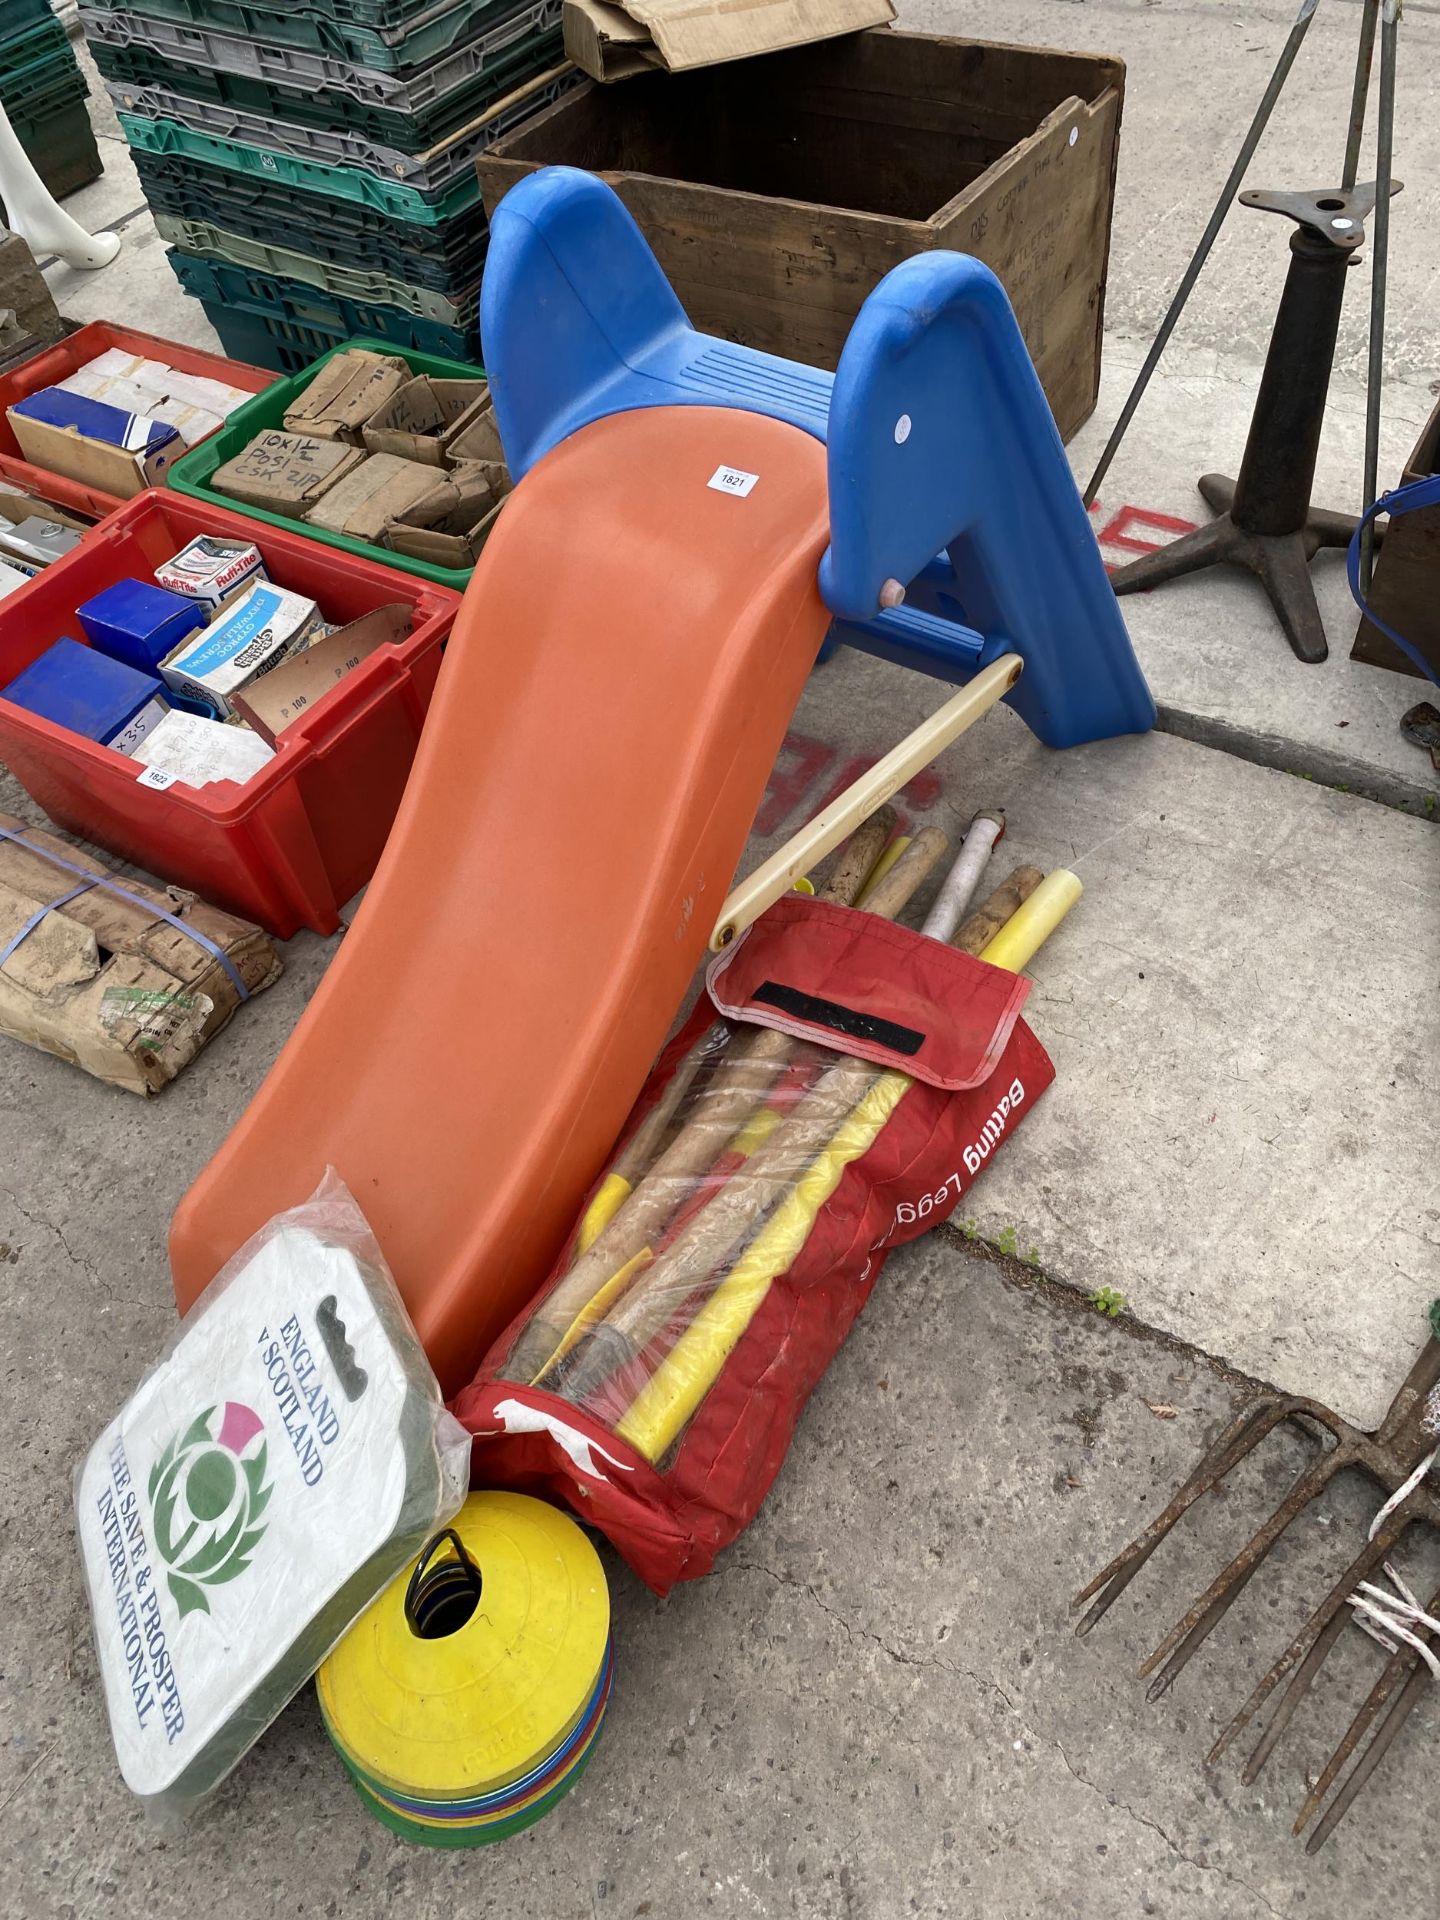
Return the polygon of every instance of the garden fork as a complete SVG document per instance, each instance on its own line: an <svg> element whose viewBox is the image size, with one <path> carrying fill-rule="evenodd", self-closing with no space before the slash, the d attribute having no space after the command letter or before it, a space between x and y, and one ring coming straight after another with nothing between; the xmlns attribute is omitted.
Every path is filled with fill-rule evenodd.
<svg viewBox="0 0 1440 1920"><path fill-rule="evenodd" d="M1428 1647L1440 1638L1433 1616L1440 1614L1440 1589L1423 1612L1413 1605L1400 1631L1382 1606L1386 1629L1374 1630L1375 1612L1356 1612L1378 1574L1392 1574L1386 1557L1413 1525L1440 1527L1440 1495L1430 1474L1440 1454L1440 1309L1431 1308L1432 1334L1376 1431L1362 1431L1310 1397L1265 1393L1247 1405L1213 1445L1164 1511L1074 1599L1074 1606L1093 1601L1075 1630L1083 1637L1104 1615L1182 1516L1283 1422L1292 1421L1308 1432L1315 1426L1336 1443L1303 1469L1284 1500L1141 1666L1142 1676L1158 1670L1147 1698L1159 1700L1222 1618L1281 1535L1344 1468L1358 1468L1381 1486L1387 1495L1366 1544L1218 1738L1206 1762L1213 1765L1290 1675L1268 1727L1243 1771L1246 1785L1258 1776L1353 1611L1392 1655L1309 1794L1294 1825L1297 1835L1314 1817L1368 1730L1372 1735L1307 1842L1310 1854L1325 1842L1395 1737L1440 1665Z"/></svg>

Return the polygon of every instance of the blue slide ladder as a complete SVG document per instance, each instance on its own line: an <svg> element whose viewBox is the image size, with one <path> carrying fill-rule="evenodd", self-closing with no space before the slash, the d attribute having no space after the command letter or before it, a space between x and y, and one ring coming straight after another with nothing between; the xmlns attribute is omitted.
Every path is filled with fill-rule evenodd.
<svg viewBox="0 0 1440 1920"><path fill-rule="evenodd" d="M517 184L496 209L481 297L481 334L506 458L517 481L556 444L592 421L633 408L690 404L739 408L783 419L827 444L831 537L818 580L838 641L958 685L1008 650L1026 664L1007 700L1047 746L1063 747L1151 728L1156 715L1050 411L1001 282L972 256L933 251L903 261L871 292L856 318L835 375L705 335L694 329L635 221L608 185L576 168L546 168ZM882 611L879 592L889 578L907 585L906 605Z"/></svg>

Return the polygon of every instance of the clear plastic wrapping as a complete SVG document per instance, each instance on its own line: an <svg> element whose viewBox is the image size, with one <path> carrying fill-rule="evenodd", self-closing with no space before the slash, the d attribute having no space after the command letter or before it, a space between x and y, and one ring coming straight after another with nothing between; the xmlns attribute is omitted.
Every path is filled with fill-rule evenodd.
<svg viewBox="0 0 1440 1920"><path fill-rule="evenodd" d="M126 1783L156 1811L186 1811L215 1788L314 1671L333 1645L432 1534L458 1511L468 1486L470 1437L443 1407L439 1388L364 1215L332 1169L308 1202L275 1217L232 1257L184 1318L174 1338L76 1470L76 1521L112 1733Z"/></svg>
<svg viewBox="0 0 1440 1920"><path fill-rule="evenodd" d="M866 1153L912 1083L906 1075L764 1028L733 1028L723 1020L712 1023L684 1054L618 1173L613 1167L582 1222L572 1263L537 1309L501 1370L505 1376L556 1394L654 1460L662 1458L705 1396L774 1281L793 1265L846 1167Z"/></svg>

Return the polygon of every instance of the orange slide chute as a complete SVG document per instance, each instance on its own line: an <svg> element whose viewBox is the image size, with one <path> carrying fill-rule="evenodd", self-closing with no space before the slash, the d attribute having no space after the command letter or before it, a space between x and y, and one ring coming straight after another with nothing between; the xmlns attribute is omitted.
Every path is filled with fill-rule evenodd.
<svg viewBox="0 0 1440 1920"><path fill-rule="evenodd" d="M170 1242L177 1299L185 1309L234 1250L273 1215L309 1195L330 1163L347 1182L373 1226L446 1392L465 1384L490 1340L538 1286L609 1151L702 956L782 739L830 621L815 580L829 538L825 445L798 428L755 413L686 405L621 412L583 427L547 454L516 489L483 555L459 614L404 800L382 862L350 932L255 1100L175 1213ZM745 493L713 483L722 467L758 477Z"/></svg>

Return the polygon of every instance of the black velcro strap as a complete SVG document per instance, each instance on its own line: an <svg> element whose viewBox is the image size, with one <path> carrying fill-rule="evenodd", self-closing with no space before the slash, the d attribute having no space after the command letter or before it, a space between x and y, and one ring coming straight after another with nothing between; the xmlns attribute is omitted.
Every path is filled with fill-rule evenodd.
<svg viewBox="0 0 1440 1920"><path fill-rule="evenodd" d="M751 998L756 1002L771 1006L810 1025L822 1026L843 1036L883 1047L905 1057L915 1056L924 1044L926 1036L921 1032L817 996L813 996L769 980L755 990Z"/></svg>

